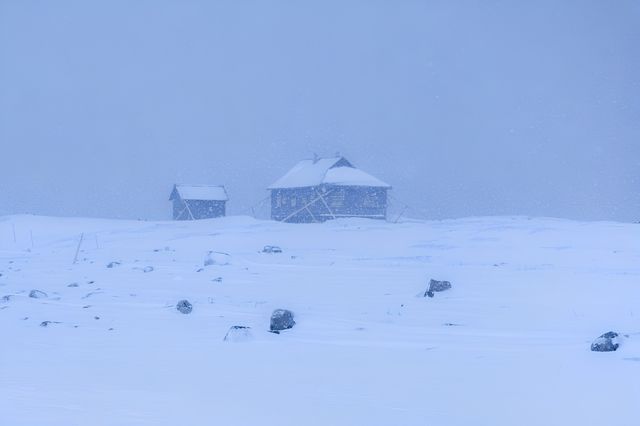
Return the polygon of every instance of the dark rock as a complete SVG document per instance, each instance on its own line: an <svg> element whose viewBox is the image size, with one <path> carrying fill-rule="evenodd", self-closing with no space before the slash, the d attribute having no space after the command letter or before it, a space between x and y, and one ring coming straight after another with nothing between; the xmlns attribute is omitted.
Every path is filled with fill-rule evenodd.
<svg viewBox="0 0 640 426"><path fill-rule="evenodd" d="M218 277L211 280L214 282L222 282L223 280L223 278L222 277Z"/></svg>
<svg viewBox="0 0 640 426"><path fill-rule="evenodd" d="M146 273L152 272L154 271L154 267L150 266L148 266L143 268L143 272Z"/></svg>
<svg viewBox="0 0 640 426"><path fill-rule="evenodd" d="M251 328L246 326L232 326L228 331L223 340L229 342L242 342L251 340L253 337L251 332Z"/></svg>
<svg viewBox="0 0 640 426"><path fill-rule="evenodd" d="M122 262L114 261L107 264L107 268L113 268L118 266L122 264L120 263Z"/></svg>
<svg viewBox="0 0 640 426"><path fill-rule="evenodd" d="M425 291L424 296L433 297L435 292L440 292L445 291L452 288L451 282L447 281L438 281L431 278L427 291Z"/></svg>
<svg viewBox="0 0 640 426"><path fill-rule="evenodd" d="M292 312L288 310L282 309L276 309L272 314L270 322L270 331L280 331L293 328L292 327L296 324L294 320L294 316Z"/></svg>
<svg viewBox="0 0 640 426"><path fill-rule="evenodd" d="M615 351L619 348L618 333L612 331L605 333L596 339L591 345L591 351L602 352L608 352Z"/></svg>
<svg viewBox="0 0 640 426"><path fill-rule="evenodd" d="M265 245L262 251L264 253L268 253L272 254L277 253L281 253L283 252L281 248L278 246L273 246L267 245L266 247Z"/></svg>
<svg viewBox="0 0 640 426"><path fill-rule="evenodd" d="M70 284L66 287L73 288L79 287L79 284L77 283L72 283Z"/></svg>
<svg viewBox="0 0 640 426"><path fill-rule="evenodd" d="M48 295L44 292L39 290L31 290L29 294L29 297L32 298L46 298L47 296Z"/></svg>
<svg viewBox="0 0 640 426"><path fill-rule="evenodd" d="M101 289L97 288L96 291L90 292L88 293L80 299L86 299L94 295L101 294L104 292L100 291Z"/></svg>
<svg viewBox="0 0 640 426"><path fill-rule="evenodd" d="M192 304L187 300L182 300L177 303L176 308L178 311L184 314L189 314L192 312L193 308Z"/></svg>
<svg viewBox="0 0 640 426"><path fill-rule="evenodd" d="M451 289L451 283L448 281L439 281L431 279L430 282L429 290L435 292L439 292Z"/></svg>

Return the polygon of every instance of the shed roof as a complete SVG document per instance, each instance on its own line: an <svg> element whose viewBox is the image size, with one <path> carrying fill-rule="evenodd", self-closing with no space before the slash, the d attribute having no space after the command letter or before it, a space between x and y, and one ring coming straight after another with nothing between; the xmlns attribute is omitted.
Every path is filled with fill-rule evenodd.
<svg viewBox="0 0 640 426"><path fill-rule="evenodd" d="M174 200L177 196L184 200L222 201L228 201L228 196L224 187L220 185L197 185L175 184L169 200Z"/></svg>
<svg viewBox="0 0 640 426"><path fill-rule="evenodd" d="M270 189L279 189L309 187L325 184L330 185L353 186L366 186L373 187L390 188L391 186L384 182L355 167L347 160L343 157L335 157L331 158L326 158L303 160L298 163L286 174L267 188Z"/></svg>

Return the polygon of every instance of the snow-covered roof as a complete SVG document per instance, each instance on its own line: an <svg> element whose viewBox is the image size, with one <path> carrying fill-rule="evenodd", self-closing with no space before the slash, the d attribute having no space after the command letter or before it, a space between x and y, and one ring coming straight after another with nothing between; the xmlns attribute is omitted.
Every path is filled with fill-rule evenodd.
<svg viewBox="0 0 640 426"><path fill-rule="evenodd" d="M267 188L270 189L277 189L310 187L321 185L362 186L390 188L391 186L361 170L356 168L343 157L335 157L333 158L323 158L312 160L304 160L295 165L289 172Z"/></svg>
<svg viewBox="0 0 640 426"><path fill-rule="evenodd" d="M228 196L224 187L225 186L213 185L194 185L176 184L170 198L171 200L177 195L184 200L193 200L216 201L228 201Z"/></svg>

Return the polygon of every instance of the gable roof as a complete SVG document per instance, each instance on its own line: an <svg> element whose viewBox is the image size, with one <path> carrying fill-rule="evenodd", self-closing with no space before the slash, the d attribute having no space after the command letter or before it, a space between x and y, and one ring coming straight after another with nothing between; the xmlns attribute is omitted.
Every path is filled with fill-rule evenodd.
<svg viewBox="0 0 640 426"><path fill-rule="evenodd" d="M178 197L184 200L222 201L228 201L228 196L224 187L225 186L213 185L195 185L175 184L169 200L173 200Z"/></svg>
<svg viewBox="0 0 640 426"><path fill-rule="evenodd" d="M325 184L329 185L352 186L364 186L386 188L391 188L391 186L359 169L355 168L350 162L343 157L334 157L332 158L322 158L314 160L304 160L299 162L286 174L267 188L270 189L279 189L309 187Z"/></svg>

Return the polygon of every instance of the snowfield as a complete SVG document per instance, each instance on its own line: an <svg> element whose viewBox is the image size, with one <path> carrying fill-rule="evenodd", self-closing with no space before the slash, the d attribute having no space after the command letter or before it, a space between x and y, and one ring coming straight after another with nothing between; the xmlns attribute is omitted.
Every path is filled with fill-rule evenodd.
<svg viewBox="0 0 640 426"><path fill-rule="evenodd" d="M588 223L544 218L498 217L394 224L368 220L341 220L319 224L286 224L236 217L196 222L150 222L14 216L0 218L0 426L199 425L640 425L640 224ZM278 335L268 332L271 312L279 308L293 310L297 326ZM623 335L619 350L607 353L590 352L590 342L611 329ZM423 296L430 278L451 281L453 288L429 298ZM194 307L190 314L179 313L175 304L186 298ZM231 340L222 341L232 326L247 326ZM283 253L261 253L266 244L281 247ZM77 262L73 263L81 233L83 240ZM28 297L33 289L47 294L41 298Z"/></svg>

